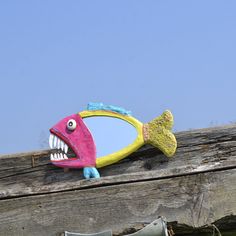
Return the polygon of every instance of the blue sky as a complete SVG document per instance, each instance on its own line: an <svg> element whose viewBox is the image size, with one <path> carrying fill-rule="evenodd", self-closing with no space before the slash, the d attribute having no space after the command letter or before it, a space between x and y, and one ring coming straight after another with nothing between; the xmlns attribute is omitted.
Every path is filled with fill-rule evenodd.
<svg viewBox="0 0 236 236"><path fill-rule="evenodd" d="M88 102L95 101L121 106L132 111L134 116L142 122L148 122L166 109L170 109L176 118L174 130L178 131L231 123L236 121L235 103L236 99L236 1L199 0L159 1L144 0L94 1L61 1L57 0L45 1L13 1L0 1L0 106L1 110L0 125L1 129L0 154L41 149L47 146L43 141L47 139L49 128L65 116L84 110Z"/></svg>

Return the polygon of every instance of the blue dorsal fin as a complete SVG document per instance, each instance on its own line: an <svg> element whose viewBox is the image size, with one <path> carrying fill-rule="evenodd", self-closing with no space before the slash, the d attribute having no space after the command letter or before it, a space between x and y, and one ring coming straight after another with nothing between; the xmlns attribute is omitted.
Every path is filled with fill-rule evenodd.
<svg viewBox="0 0 236 236"><path fill-rule="evenodd" d="M105 105L102 103L98 103L90 102L87 106L87 110L100 110L111 111L125 115L131 115L131 111L128 111L123 108L117 106L109 105Z"/></svg>

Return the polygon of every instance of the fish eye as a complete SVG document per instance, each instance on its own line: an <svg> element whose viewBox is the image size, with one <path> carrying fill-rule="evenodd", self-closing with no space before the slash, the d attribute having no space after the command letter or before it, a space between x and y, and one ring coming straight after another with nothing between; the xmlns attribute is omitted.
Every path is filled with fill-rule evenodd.
<svg viewBox="0 0 236 236"><path fill-rule="evenodd" d="M71 131L75 130L76 129L76 125L77 125L75 120L74 119L70 119L67 123L67 128Z"/></svg>

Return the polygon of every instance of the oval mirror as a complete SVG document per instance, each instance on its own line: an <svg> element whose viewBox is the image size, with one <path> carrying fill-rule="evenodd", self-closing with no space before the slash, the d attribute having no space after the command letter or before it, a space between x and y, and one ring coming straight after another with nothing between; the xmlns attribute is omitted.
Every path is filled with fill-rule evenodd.
<svg viewBox="0 0 236 236"><path fill-rule="evenodd" d="M92 116L94 117L90 117L82 118L93 136L97 151L97 158L111 154L120 150L131 144L136 140L138 134L135 127L129 123L121 119L112 117L96 116Z"/></svg>

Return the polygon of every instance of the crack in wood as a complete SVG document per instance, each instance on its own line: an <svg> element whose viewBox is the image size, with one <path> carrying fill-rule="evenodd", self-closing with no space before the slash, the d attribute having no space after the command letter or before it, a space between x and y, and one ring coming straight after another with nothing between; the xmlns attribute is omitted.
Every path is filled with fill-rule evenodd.
<svg viewBox="0 0 236 236"><path fill-rule="evenodd" d="M166 179L170 179L180 177L184 177L194 175L198 175L203 173L216 172L234 169L236 168L236 164L235 166L229 166L217 168L198 171L193 171L189 173L185 173L170 175L163 176L155 178L156 177L151 178L139 179L119 181L118 182L112 181L105 183L99 180L94 180L98 182L99 183L94 186L95 185L89 185L77 187L69 189L55 191L42 193L38 193L26 194L14 196L1 197L1 191L0 194L0 200L11 199L26 197L37 195L46 195L56 193L68 192L78 190L83 190L97 188L107 187L111 186L115 186L133 183L137 183L144 182L160 180ZM94 181L92 180L87 180L90 181Z"/></svg>
<svg viewBox="0 0 236 236"><path fill-rule="evenodd" d="M100 169L102 178L98 180L82 180L82 170L71 170L67 173L49 164L49 156L51 151L47 150L43 151L0 156L1 163L0 170L0 229L7 235L39 235L43 236L58 235L64 230L78 230L82 232L97 232L107 229L113 229L118 235L126 232L130 232L141 225L153 221L159 215L165 216L176 235L195 235L199 232L208 233L212 222L223 232L236 230L236 204L235 200L236 190L234 183L236 176L236 125L230 126L176 133L179 144L176 155L173 159L167 159L161 152L150 146L145 146L120 163ZM178 220L179 223L172 223Z"/></svg>

